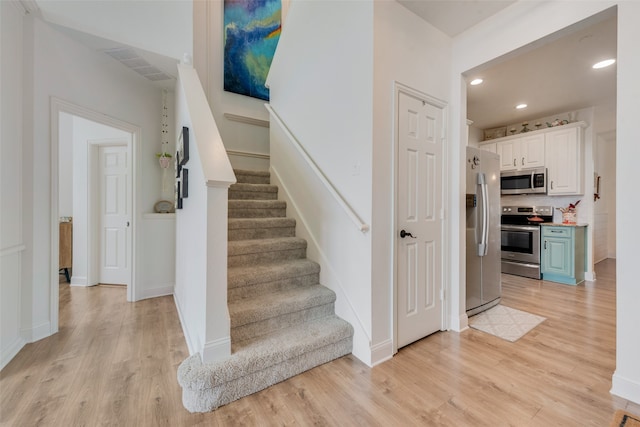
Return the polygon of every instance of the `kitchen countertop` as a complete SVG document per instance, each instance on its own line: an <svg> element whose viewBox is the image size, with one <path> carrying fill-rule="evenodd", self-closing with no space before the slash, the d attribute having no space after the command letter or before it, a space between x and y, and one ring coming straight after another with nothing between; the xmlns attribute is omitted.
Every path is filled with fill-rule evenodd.
<svg viewBox="0 0 640 427"><path fill-rule="evenodd" d="M585 223L570 224L560 223L559 223L543 223L540 225L545 226L556 226L575 227L585 227L589 225Z"/></svg>

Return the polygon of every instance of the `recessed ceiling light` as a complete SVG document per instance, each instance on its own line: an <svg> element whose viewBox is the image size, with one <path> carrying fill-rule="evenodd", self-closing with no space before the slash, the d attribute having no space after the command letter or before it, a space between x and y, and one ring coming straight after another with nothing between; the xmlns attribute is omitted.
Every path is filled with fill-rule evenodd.
<svg viewBox="0 0 640 427"><path fill-rule="evenodd" d="M521 104L516 105L515 109L522 109L527 108L528 105L523 103Z"/></svg>
<svg viewBox="0 0 640 427"><path fill-rule="evenodd" d="M478 85L482 83L484 79L478 78L475 79L470 82L470 85Z"/></svg>
<svg viewBox="0 0 640 427"><path fill-rule="evenodd" d="M599 62L593 65L592 68L597 69L603 68L611 65L615 63L617 61L614 59L608 59Z"/></svg>

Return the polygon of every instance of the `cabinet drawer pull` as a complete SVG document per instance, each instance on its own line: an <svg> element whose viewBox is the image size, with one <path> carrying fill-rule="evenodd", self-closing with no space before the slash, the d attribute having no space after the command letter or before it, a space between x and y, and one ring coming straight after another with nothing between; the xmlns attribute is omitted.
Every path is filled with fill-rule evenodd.
<svg viewBox="0 0 640 427"><path fill-rule="evenodd" d="M523 156L521 161L522 163L522 165L525 165L525 159Z"/></svg>
<svg viewBox="0 0 640 427"><path fill-rule="evenodd" d="M516 160L514 157L513 162L513 166L516 166Z"/></svg>

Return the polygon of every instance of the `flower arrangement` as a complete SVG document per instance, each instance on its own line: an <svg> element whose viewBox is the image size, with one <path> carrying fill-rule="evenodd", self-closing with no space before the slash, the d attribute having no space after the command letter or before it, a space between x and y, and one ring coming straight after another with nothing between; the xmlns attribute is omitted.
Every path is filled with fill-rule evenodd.
<svg viewBox="0 0 640 427"><path fill-rule="evenodd" d="M555 208L562 212L562 224L576 224L576 216L577 218L576 209L577 205L581 202L579 200L574 203L570 203L568 207Z"/></svg>
<svg viewBox="0 0 640 427"><path fill-rule="evenodd" d="M571 212L575 212L576 206L580 203L581 199L574 203L570 203L568 207L555 208L561 211L563 213Z"/></svg>

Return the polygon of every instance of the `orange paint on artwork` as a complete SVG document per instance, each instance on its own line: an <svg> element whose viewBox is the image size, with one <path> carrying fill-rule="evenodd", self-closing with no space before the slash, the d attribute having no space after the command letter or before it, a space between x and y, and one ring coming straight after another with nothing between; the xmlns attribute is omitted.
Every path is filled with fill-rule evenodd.
<svg viewBox="0 0 640 427"><path fill-rule="evenodd" d="M278 26L276 29L266 36L266 39L268 39L279 36L281 32L281 26Z"/></svg>

